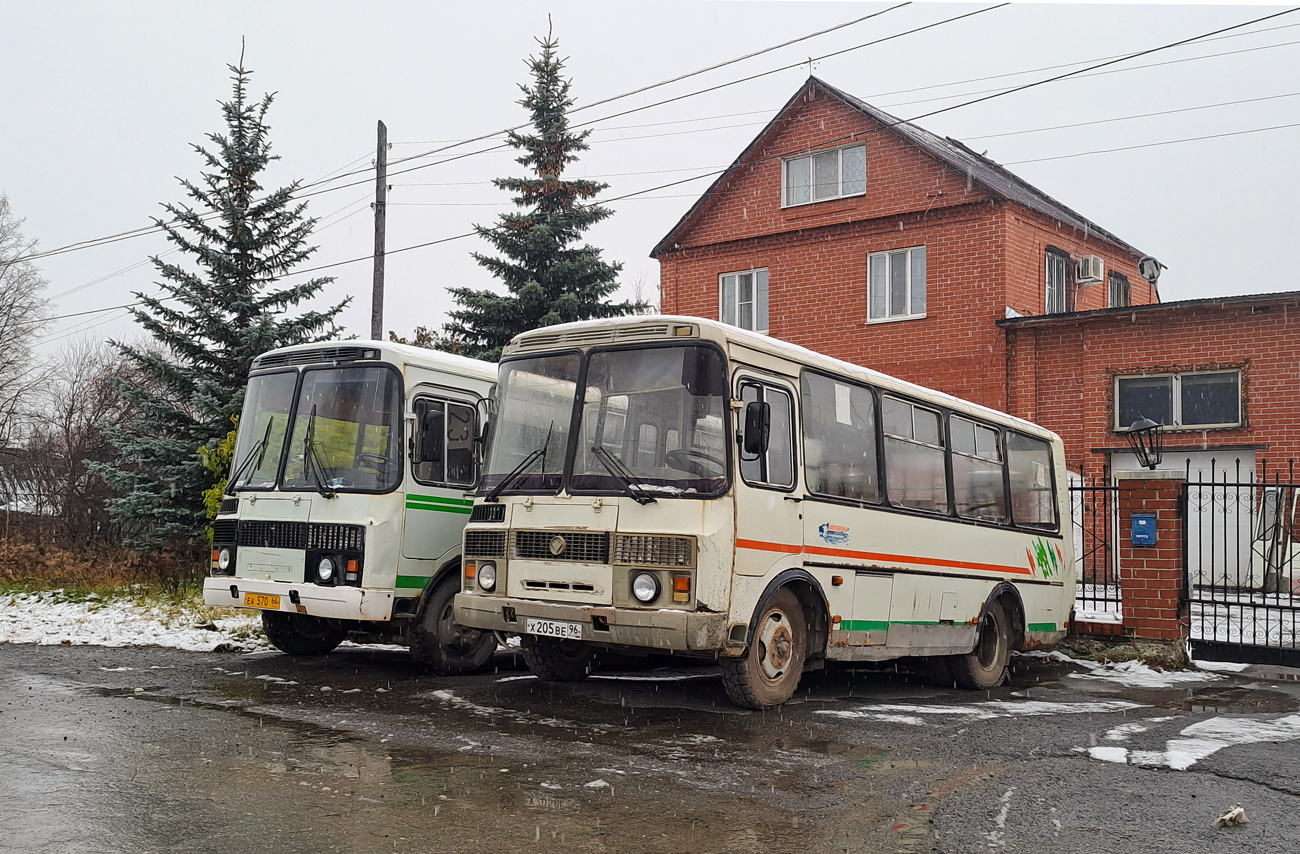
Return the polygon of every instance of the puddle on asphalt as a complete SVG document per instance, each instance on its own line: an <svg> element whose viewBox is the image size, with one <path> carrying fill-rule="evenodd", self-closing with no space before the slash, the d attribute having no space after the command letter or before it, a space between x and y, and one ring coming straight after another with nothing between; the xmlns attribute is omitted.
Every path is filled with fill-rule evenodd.
<svg viewBox="0 0 1300 854"><path fill-rule="evenodd" d="M1209 686L1193 688L1154 689L1128 689L1115 692L1120 696L1154 706L1192 712L1201 712L1221 714L1252 714L1293 712L1300 709L1300 701L1293 695L1260 687L1244 686Z"/></svg>

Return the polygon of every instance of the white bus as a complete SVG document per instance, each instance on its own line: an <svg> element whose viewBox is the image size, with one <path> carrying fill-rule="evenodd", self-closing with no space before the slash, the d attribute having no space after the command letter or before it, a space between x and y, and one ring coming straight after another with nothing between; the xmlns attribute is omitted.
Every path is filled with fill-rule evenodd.
<svg viewBox="0 0 1300 854"><path fill-rule="evenodd" d="M227 488L215 523L210 573L204 584L205 604L261 609L265 632L277 649L300 656L331 652L343 639L408 644L416 660L442 673L470 672L487 664L497 644L492 634L462 628L453 622L452 599L459 588L461 531L470 514L478 470L476 450L496 365L424 349L373 341L335 341L286 347L263 354L252 365Z"/></svg>
<svg viewBox="0 0 1300 854"><path fill-rule="evenodd" d="M465 626L520 636L529 668L543 680L583 679L596 646L717 657L731 698L742 706L763 709L791 698L803 673L827 662L924 656L960 685L984 689L1002 681L1011 649L1051 644L1064 636L1074 598L1072 545L1062 533L1067 486L1062 444L1053 433L1019 419L735 327L690 317L629 317L548 327L517 336L504 351L496 393L498 404L473 518L465 529L463 592L455 598L455 619Z"/></svg>

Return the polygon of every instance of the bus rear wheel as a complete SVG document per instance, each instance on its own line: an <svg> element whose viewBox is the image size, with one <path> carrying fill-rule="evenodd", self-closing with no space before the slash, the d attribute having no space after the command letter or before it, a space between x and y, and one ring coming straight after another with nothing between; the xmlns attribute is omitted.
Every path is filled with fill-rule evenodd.
<svg viewBox="0 0 1300 854"><path fill-rule="evenodd" d="M522 635L521 640L521 649L529 670L540 680L562 682L582 681L590 674L595 650L586 642L530 635Z"/></svg>
<svg viewBox="0 0 1300 854"><path fill-rule="evenodd" d="M491 660L498 645L493 632L467 628L456 623L454 617L454 598L459 589L459 576L453 573L434 587L412 632L410 650L414 660L440 675L463 675L477 672L485 668Z"/></svg>
<svg viewBox="0 0 1300 854"><path fill-rule="evenodd" d="M793 696L801 677L807 653L807 639L806 622L801 604L793 592L786 587L775 592L764 607L756 625L756 630L744 657L721 659L724 686L730 699L739 706L754 709L764 709L782 704Z"/></svg>
<svg viewBox="0 0 1300 854"><path fill-rule="evenodd" d="M989 604L981 621L976 646L971 653L951 657L948 662L950 671L956 684L966 689L985 690L1001 684L1005 677L1010 654L1010 619L1001 603L996 601Z"/></svg>
<svg viewBox="0 0 1300 854"><path fill-rule="evenodd" d="M318 656L327 654L337 647L345 637L345 630L337 621L308 615L275 611L262 611L263 630L272 645L283 652L297 656Z"/></svg>

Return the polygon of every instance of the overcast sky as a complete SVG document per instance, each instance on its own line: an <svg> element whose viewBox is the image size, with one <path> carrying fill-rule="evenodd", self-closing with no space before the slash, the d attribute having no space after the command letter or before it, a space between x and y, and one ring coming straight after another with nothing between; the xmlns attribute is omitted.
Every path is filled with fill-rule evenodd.
<svg viewBox="0 0 1300 854"><path fill-rule="evenodd" d="M518 89L550 10L578 107L759 50L893 6L857 2L449 3L387 2L4 2L0 40L0 189L43 251L140 227L182 198L177 175L197 180L202 164L190 146L223 127L217 102L230 96L228 64L238 61L243 36L253 93L278 92L269 116L274 149L282 158L267 178L275 185L368 167L374 155L376 119L387 123L392 161L523 122ZM1299 127L1239 133L1300 123L1300 17L1300 12L1189 45L923 119L919 125L966 142L1168 266L1160 285L1164 300L1297 289L1293 259L1300 188ZM1283 10L1283 6L1017 4L814 62L814 74L903 118ZM590 149L570 174L603 178L610 198L709 173L728 165L809 74L808 60L990 5L916 3L816 38L574 115L574 122L596 121ZM390 167L389 251L466 232L506 209L509 198L487 182L519 171L508 149L437 163L448 156L491 146L481 142ZM170 249L159 235L151 235L42 259L55 315L130 303L132 292L156 289L148 256ZM440 326L450 305L447 286L486 286L492 281L468 256L483 243L473 237L389 255L385 327L406 334L417 324ZM660 272L648 253L713 179L709 176L611 204L616 214L588 234L608 259L623 262L625 291L640 283L653 295ZM319 219L313 266L362 258L371 253L373 178L363 174L319 186L308 210ZM337 266L323 300L354 299L342 318L349 333L368 336L371 263ZM137 334L121 310L56 321L43 336L42 350L58 349L79 336L124 338ZM803 61L797 67L617 117L608 116ZM1223 134L1235 135L1164 145L1153 143Z"/></svg>

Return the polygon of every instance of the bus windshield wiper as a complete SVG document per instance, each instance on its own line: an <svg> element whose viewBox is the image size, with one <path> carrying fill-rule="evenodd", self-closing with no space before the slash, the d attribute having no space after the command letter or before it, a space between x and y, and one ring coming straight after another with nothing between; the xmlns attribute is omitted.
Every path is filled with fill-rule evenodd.
<svg viewBox="0 0 1300 854"><path fill-rule="evenodd" d="M542 446L531 452L490 491L484 499L492 503L498 501L500 493L517 479L539 458L543 459L542 473L545 477L545 457L549 444L554 422L552 421Z"/></svg>
<svg viewBox="0 0 1300 854"><path fill-rule="evenodd" d="M656 502L655 498L647 493L642 485L635 480L635 476L625 465L602 446L596 445L591 448L592 454L621 486L628 495L639 504L643 505Z"/></svg>
<svg viewBox="0 0 1300 854"><path fill-rule="evenodd" d="M274 418L268 418L267 427L263 438L259 444L250 450L228 479L224 495L235 495L234 491L241 477L248 471L255 471L260 467L266 449L269 442L269 438Z"/></svg>
<svg viewBox="0 0 1300 854"><path fill-rule="evenodd" d="M336 493L334 489L330 488L326 485L325 470L314 444L314 429L316 417L317 406L313 404L304 438L304 466L316 482L318 492L325 498L334 498Z"/></svg>

